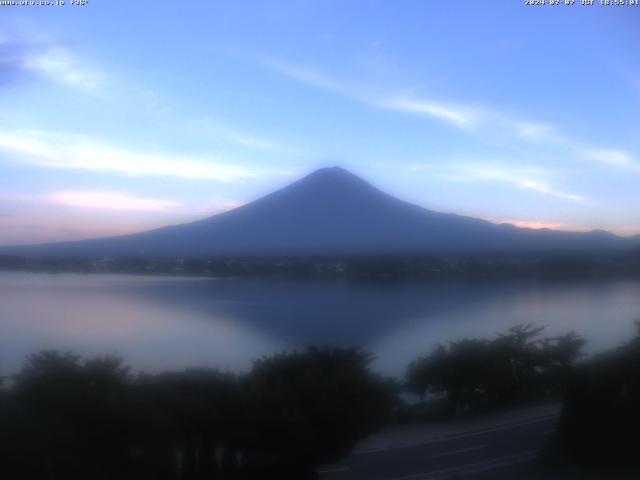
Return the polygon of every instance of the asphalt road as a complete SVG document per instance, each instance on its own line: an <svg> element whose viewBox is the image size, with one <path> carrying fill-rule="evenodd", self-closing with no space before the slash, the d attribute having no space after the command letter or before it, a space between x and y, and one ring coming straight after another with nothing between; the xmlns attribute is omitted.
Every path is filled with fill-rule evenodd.
<svg viewBox="0 0 640 480"><path fill-rule="evenodd" d="M539 412L534 416L517 417L482 425L470 425L468 429L455 428L451 431L403 444L389 445L357 451L339 464L319 470L320 480L445 480L462 478L474 480L497 479L503 480L537 478L533 465L545 437L555 430L558 414L553 412Z"/></svg>

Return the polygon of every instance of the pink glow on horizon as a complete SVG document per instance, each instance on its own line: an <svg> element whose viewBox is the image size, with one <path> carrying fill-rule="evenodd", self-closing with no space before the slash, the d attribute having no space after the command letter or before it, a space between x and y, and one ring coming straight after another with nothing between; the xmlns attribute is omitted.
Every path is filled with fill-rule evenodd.
<svg viewBox="0 0 640 480"><path fill-rule="evenodd" d="M515 220L504 220L499 223L508 223L520 228L535 229L546 229L568 231L583 232L591 230L585 227L567 224L539 221Z"/></svg>

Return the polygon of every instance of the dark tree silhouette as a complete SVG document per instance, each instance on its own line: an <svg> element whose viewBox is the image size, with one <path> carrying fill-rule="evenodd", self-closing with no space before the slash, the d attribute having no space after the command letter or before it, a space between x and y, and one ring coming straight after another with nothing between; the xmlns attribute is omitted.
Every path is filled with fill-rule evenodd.
<svg viewBox="0 0 640 480"><path fill-rule="evenodd" d="M383 380L370 373L369 367L372 357L356 349L310 348L302 352L276 355L258 360L247 380L248 423L255 428L248 452L249 466L281 478L302 479L314 477L317 465L334 461L349 453L356 441L383 425L390 413L392 397Z"/></svg>
<svg viewBox="0 0 640 480"><path fill-rule="evenodd" d="M270 478L293 479L313 478L318 465L348 454L355 442L381 425L389 414L392 396L384 382L369 371L370 356L354 349L310 348L302 352L284 353L256 360L252 371L243 376L206 369L194 369L181 372L133 376L119 358L107 357L84 361L74 354L46 351L29 357L10 389L0 389L0 472L8 478L58 480L95 479L142 480L259 479Z"/></svg>
<svg viewBox="0 0 640 480"><path fill-rule="evenodd" d="M238 381L235 375L208 369L195 369L177 373L167 373L156 375L144 375L138 378L132 389L129 410L136 413L130 424L135 425L131 437L141 478L179 478L183 479L218 478L226 468L222 459L233 456L235 448L239 448L237 438L241 425L243 402ZM228 474L237 473L237 465Z"/></svg>
<svg viewBox="0 0 640 480"><path fill-rule="evenodd" d="M419 358L410 364L406 373L406 387L424 400L426 395L446 396L449 415L453 416L482 407L498 405L531 398L536 395L557 393L561 391L563 381L572 365L579 357L585 341L575 333L553 338L541 338L543 328L530 325L519 325L491 340L479 339L463 339L446 345L438 345L428 356Z"/></svg>
<svg viewBox="0 0 640 480"><path fill-rule="evenodd" d="M640 341L640 322L637 322L638 334L631 340L622 346L606 353L598 355L581 365L571 377L565 398L564 406L559 426L558 445L570 462L586 467L605 469L632 469L640 475L640 459L637 448L638 433L640 429Z"/></svg>

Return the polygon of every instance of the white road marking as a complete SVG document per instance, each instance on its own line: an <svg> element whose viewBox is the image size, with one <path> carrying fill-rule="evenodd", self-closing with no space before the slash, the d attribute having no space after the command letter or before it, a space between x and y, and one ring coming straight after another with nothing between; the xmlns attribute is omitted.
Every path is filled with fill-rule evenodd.
<svg viewBox="0 0 640 480"><path fill-rule="evenodd" d="M441 453L437 454L429 455L422 457L425 459L432 459L459 454L461 453L465 453L482 449L486 448L489 445L481 445L473 447L451 451Z"/></svg>

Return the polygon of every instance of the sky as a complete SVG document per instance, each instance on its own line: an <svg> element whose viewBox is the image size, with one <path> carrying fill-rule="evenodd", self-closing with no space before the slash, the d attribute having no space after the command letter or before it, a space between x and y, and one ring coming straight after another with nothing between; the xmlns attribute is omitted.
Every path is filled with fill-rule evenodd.
<svg viewBox="0 0 640 480"><path fill-rule="evenodd" d="M431 209L531 227L576 230L606 229L621 235L640 234L640 6L525 6L523 1L455 2L337 0L160 2L148 0L92 0L80 7L67 0L64 6L0 6L0 245L80 239L133 232L198 219L242 205L324 166L342 166L397 197Z"/></svg>

